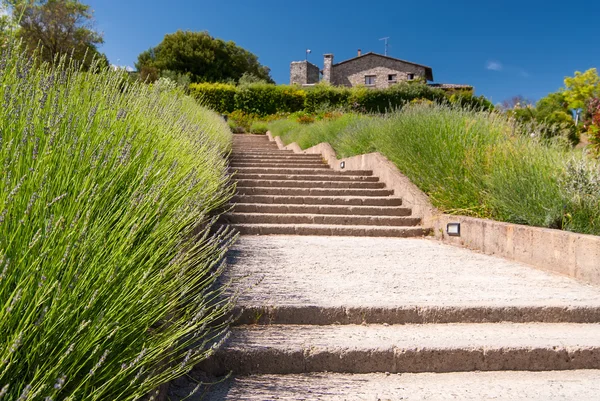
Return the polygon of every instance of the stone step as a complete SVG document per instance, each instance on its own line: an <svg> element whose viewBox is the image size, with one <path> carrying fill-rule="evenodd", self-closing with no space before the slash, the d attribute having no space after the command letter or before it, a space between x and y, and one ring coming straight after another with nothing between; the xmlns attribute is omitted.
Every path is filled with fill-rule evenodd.
<svg viewBox="0 0 600 401"><path fill-rule="evenodd" d="M529 371L469 372L446 373L362 374L316 373L288 375L256 375L235 377L215 385L204 387L188 401L204 401L254 401L275 400L287 401L308 400L331 401L362 400L384 401L401 400L462 400L477 401L486 400L509 401L539 401L592 400L597 399L600 392L600 370L572 370L568 371L533 372ZM173 392L180 391L179 398L170 399L183 399L195 388L196 383L181 380L181 385L172 387ZM200 377L195 381L201 381Z"/></svg>
<svg viewBox="0 0 600 401"><path fill-rule="evenodd" d="M330 166L322 162L299 161L279 162L259 162L249 161L247 162L231 162L230 164L231 168L235 169L244 168L261 168L284 169L299 169L303 168L308 169L330 169Z"/></svg>
<svg viewBox="0 0 600 401"><path fill-rule="evenodd" d="M283 168L263 167L239 167L234 170L237 170L239 174L274 174L297 175L331 175L335 176L338 175L361 176L371 176L374 174L369 170L359 170L337 171L325 168L321 169L307 168L295 168L287 167Z"/></svg>
<svg viewBox="0 0 600 401"><path fill-rule="evenodd" d="M372 325L346 325L316 326L294 325L242 326L232 328L229 340L211 359L200 364L195 368L219 376L231 371L235 374L292 374L318 372L357 373L369 373L380 372L399 373L525 370L532 371L553 370L600 369L600 324L542 323L485 323L479 324Z"/></svg>
<svg viewBox="0 0 600 401"><path fill-rule="evenodd" d="M292 151L284 150L274 150L267 149L263 150L252 150L232 152L232 156L243 155L250 155L257 156L266 155L270 156L285 155L294 155L296 154Z"/></svg>
<svg viewBox="0 0 600 401"><path fill-rule="evenodd" d="M385 188L385 184L381 182L349 181L326 180L322 181L310 180L263 180L265 179L253 180L241 179L237 177L237 187L267 187L290 188L328 188L363 189L381 189Z"/></svg>
<svg viewBox="0 0 600 401"><path fill-rule="evenodd" d="M351 225L374 226L392 226L397 227L416 226L420 224L421 219L416 217L392 216L369 216L337 215L315 214L294 214L240 213L239 211L232 214L227 214L223 217L223 221L232 224L308 224L331 225Z"/></svg>
<svg viewBox="0 0 600 401"><path fill-rule="evenodd" d="M238 231L243 235L300 235L323 236L343 236L366 237L418 237L428 235L432 230L421 227L404 227L382 226L352 225L333 225L311 224L231 224L230 226Z"/></svg>
<svg viewBox="0 0 600 401"><path fill-rule="evenodd" d="M374 197L383 197L393 195L394 190L384 189L355 189L333 188L300 188L278 187L237 187L237 193L241 195L288 195L299 196L351 196Z"/></svg>
<svg viewBox="0 0 600 401"><path fill-rule="evenodd" d="M393 197L367 197L345 196L288 196L266 195L243 195L237 194L232 199L232 203L249 203L272 204L287 204L322 205L333 205L356 206L362 205L367 206L402 206L402 199Z"/></svg>
<svg viewBox="0 0 600 401"><path fill-rule="evenodd" d="M236 325L317 325L321 326L330 325L393 324L401 325L406 324L488 323L500 323L504 322L521 323L600 323L600 305L594 306L537 306L533 305L513 306L491 305L469 306L462 305L450 306L431 306L427 305L409 306L327 306L311 304L301 305L291 305L281 304L276 306L262 305L252 305L252 301L248 301L237 307L235 315L240 317L236 320Z"/></svg>
<svg viewBox="0 0 600 401"><path fill-rule="evenodd" d="M283 204L238 203L233 206L233 212L238 213L295 213L341 215L380 216L411 216L411 208L395 206L348 206L326 205Z"/></svg>
<svg viewBox="0 0 600 401"><path fill-rule="evenodd" d="M228 257L228 267L224 274L224 282L236 282L233 292L239 293L237 306L244 309L240 324L363 324L486 323L508 322L521 323L539 322L554 323L600 323L600 287L583 284L571 278L531 268L526 265L444 244L425 238L389 238L241 236Z"/></svg>
<svg viewBox="0 0 600 401"><path fill-rule="evenodd" d="M352 182L379 182L378 177L370 176L360 176L336 175L332 174L328 175L316 175L284 174L251 174L237 173L235 178L239 180L244 180L285 181L319 181Z"/></svg>
<svg viewBox="0 0 600 401"><path fill-rule="evenodd" d="M254 155L243 153L242 153L232 155L232 160L312 160L323 161L323 158L319 155L315 155L293 154L289 155L285 154L263 155Z"/></svg>

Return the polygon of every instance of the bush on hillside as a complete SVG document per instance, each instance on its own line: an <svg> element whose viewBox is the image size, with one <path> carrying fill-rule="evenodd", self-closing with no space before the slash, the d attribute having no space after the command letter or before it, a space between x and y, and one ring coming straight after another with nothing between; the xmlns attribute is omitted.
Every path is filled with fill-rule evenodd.
<svg viewBox="0 0 600 401"><path fill-rule="evenodd" d="M0 51L0 118L2 173L0 184L0 372L0 394L7 400L139 400L156 387L188 372L194 364L215 352L210 346L226 326L231 302L222 296L223 289L216 286L225 252L232 240L230 232L211 229L215 215L233 196L225 156L231 148L231 136L223 119L183 94L140 83L128 84L123 72L107 70L95 74L83 73L62 62L55 70L46 65L37 66L12 42Z"/></svg>
<svg viewBox="0 0 600 401"><path fill-rule="evenodd" d="M230 113L236 110L235 96L236 94L237 88L233 85L218 83L214 84L208 83L196 83L189 86L190 95L196 98L203 105L219 113Z"/></svg>
<svg viewBox="0 0 600 401"><path fill-rule="evenodd" d="M251 133L256 134L264 134L268 131L268 127L266 122L262 121L257 121L253 123L252 124L250 130Z"/></svg>

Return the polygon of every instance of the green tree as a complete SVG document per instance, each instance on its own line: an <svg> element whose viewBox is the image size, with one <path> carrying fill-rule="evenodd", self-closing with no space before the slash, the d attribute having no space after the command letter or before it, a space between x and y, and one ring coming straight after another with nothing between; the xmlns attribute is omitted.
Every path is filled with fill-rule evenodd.
<svg viewBox="0 0 600 401"><path fill-rule="evenodd" d="M157 71L158 74L146 74L147 77L160 76L161 72L167 70L189 76L192 82L214 82L239 81L245 73L266 81L272 83L269 68L260 64L256 55L238 46L232 41L227 42L213 37L206 32L180 31L171 34L167 34L159 45L141 53L135 66L140 71L152 72Z"/></svg>
<svg viewBox="0 0 600 401"><path fill-rule="evenodd" d="M29 1L9 0L4 2L10 6L18 24L17 36L21 38L29 51L34 52L41 45L40 56L43 61L53 62L57 56L66 54L83 64L88 69L94 59L98 59L102 66L109 65L105 55L99 52L98 48L103 42L102 35L93 28L93 16L89 5L82 4L77 0L43 0Z"/></svg>
<svg viewBox="0 0 600 401"><path fill-rule="evenodd" d="M563 93L569 108L574 109L583 109L588 101L593 98L600 96L600 78L598 75L596 68L592 68L582 73L576 70L574 77L565 77L564 82L566 88Z"/></svg>

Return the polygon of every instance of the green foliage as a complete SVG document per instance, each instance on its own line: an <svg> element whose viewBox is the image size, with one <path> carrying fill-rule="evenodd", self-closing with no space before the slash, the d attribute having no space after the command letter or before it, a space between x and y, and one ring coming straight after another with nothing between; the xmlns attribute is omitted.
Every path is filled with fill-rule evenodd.
<svg viewBox="0 0 600 401"><path fill-rule="evenodd" d="M494 107L482 96L476 97L469 93L459 93L449 94L439 89L432 88L423 83L415 82L399 83L387 89L376 90L364 87L347 88L321 84L306 88L284 85L274 85L262 83L249 83L237 86L225 84L191 84L190 89L191 94L200 100L204 105L222 113L237 110L261 116L273 115L279 113L294 113L300 111L304 111L308 113L317 113L329 110L350 110L367 113L376 112L384 112L397 109L416 99L444 102L449 101L463 107L490 110Z"/></svg>
<svg viewBox="0 0 600 401"><path fill-rule="evenodd" d="M292 86L282 85L277 86L268 84L252 84L246 86L238 87L235 96L235 108L246 113L256 114L262 116L273 114L280 112L294 112L304 109L305 92L298 89Z"/></svg>
<svg viewBox="0 0 600 401"><path fill-rule="evenodd" d="M261 65L256 55L238 46L232 41L227 42L213 37L206 32L180 31L171 34L167 34L159 45L141 53L135 66L138 70L155 68L159 72L167 70L182 74L188 75L192 82L224 82L231 80L238 82L246 73L272 84L269 68Z"/></svg>
<svg viewBox="0 0 600 401"><path fill-rule="evenodd" d="M231 233L211 229L215 217L233 195L225 157L231 147L231 136L221 117L197 105L196 101L178 91L160 90L155 86L128 83L124 72L104 69L93 75L60 62L55 70L46 63L38 66L13 43L0 51L0 118L2 173L0 177L0 393L7 400L139 400L160 385L189 372L193 365L214 352L210 345L226 326L231 304L215 281L222 271L221 262L232 239Z"/></svg>
<svg viewBox="0 0 600 401"><path fill-rule="evenodd" d="M251 125L258 119L258 116L253 114L249 114L239 110L236 110L228 114L228 120L231 124L230 126L235 128L232 132L250 132Z"/></svg>
<svg viewBox="0 0 600 401"><path fill-rule="evenodd" d="M446 99L445 94L442 90L432 88L423 83L413 82L401 82L386 89L374 90L364 87L351 88L350 106L359 111L382 113L400 108L414 99L425 99L435 101L443 101Z"/></svg>
<svg viewBox="0 0 600 401"><path fill-rule="evenodd" d="M237 90L235 86L227 84L196 83L189 86L190 95L196 98L202 104L220 113L232 113L236 108L235 97Z"/></svg>
<svg viewBox="0 0 600 401"><path fill-rule="evenodd" d="M325 120L306 125L290 119L275 121L269 124L269 130L275 135L280 135L285 143L297 142L303 149L323 142L329 142L342 157L378 151L385 155L413 182L429 195L434 205L446 213L460 214L539 226L565 229L583 233L600 235L600 182L597 178L598 166L566 147L543 138L544 125L540 126L533 121L528 124L521 124L501 113L474 110L453 105L419 102L382 116L347 114L333 121ZM567 166L571 159L586 167L585 180L596 183L585 186L586 202L580 202L581 192L570 187L574 173L569 173Z"/></svg>
<svg viewBox="0 0 600 401"><path fill-rule="evenodd" d="M566 88L563 93L565 99L570 109L581 109L585 107L587 101L596 97L600 97L600 78L598 75L596 68L592 68L582 73L576 70L574 77L565 77L564 83Z"/></svg>
<svg viewBox="0 0 600 401"><path fill-rule="evenodd" d="M315 112L321 109L340 108L347 108L349 105L349 101L351 94L350 88L333 86L321 83L305 89L306 94L304 107L307 112Z"/></svg>
<svg viewBox="0 0 600 401"><path fill-rule="evenodd" d="M250 132L254 134L265 134L268 130L268 126L266 122L262 121L257 121L253 122L250 128Z"/></svg>
<svg viewBox="0 0 600 401"><path fill-rule="evenodd" d="M101 67L109 66L106 56L98 51L98 46L103 43L102 35L92 28L93 14L90 6L83 4L77 0L47 0L43 1L12 1L12 12L18 20L19 27L16 34L21 38L31 55L34 51L41 53L37 56L43 61L52 63L62 55L66 55L81 63L85 69L89 69L93 61L97 60L95 64Z"/></svg>

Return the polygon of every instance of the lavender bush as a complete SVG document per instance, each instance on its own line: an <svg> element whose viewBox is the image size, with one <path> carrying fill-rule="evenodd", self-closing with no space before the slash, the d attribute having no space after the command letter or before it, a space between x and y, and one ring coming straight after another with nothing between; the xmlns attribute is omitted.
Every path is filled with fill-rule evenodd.
<svg viewBox="0 0 600 401"><path fill-rule="evenodd" d="M219 116L197 105L194 100L174 91L128 82L123 72L106 70L98 73L82 73L66 60L53 68L24 57L16 44L10 43L1 50L0 65L0 400L132 400L144 397L161 384L187 372L195 363L213 353L213 342L225 331L231 302L215 284L225 251L233 239L231 233L213 228L214 216L233 194L224 156L230 149L229 129Z"/></svg>

